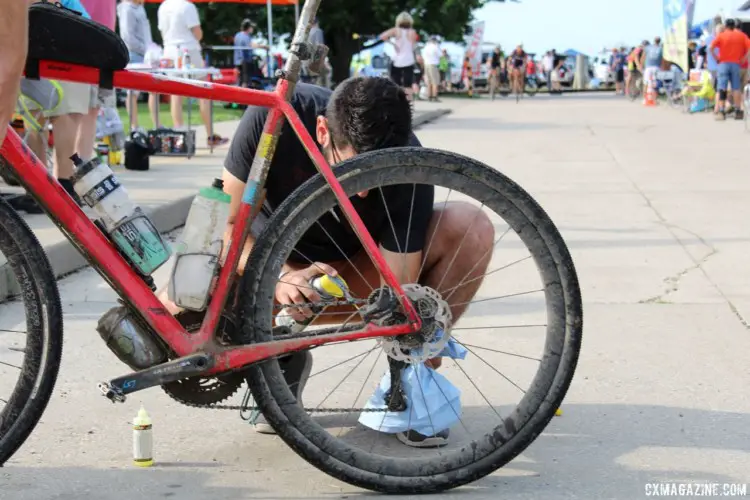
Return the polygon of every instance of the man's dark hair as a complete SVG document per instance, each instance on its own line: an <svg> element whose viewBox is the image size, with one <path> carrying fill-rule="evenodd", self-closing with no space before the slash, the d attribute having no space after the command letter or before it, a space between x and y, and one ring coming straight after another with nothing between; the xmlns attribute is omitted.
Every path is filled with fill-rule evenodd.
<svg viewBox="0 0 750 500"><path fill-rule="evenodd" d="M728 19L725 24L725 27L730 30L732 30L736 28L736 21L733 19Z"/></svg>
<svg viewBox="0 0 750 500"><path fill-rule="evenodd" d="M338 148L350 146L358 153L392 147L402 147L408 144L412 130L412 107L402 88L392 81L382 77L352 77L339 84L331 96L326 111L326 116L334 144Z"/></svg>
<svg viewBox="0 0 750 500"><path fill-rule="evenodd" d="M241 31L247 31L251 28L253 27L253 22L248 19L246 19L242 21L241 26Z"/></svg>

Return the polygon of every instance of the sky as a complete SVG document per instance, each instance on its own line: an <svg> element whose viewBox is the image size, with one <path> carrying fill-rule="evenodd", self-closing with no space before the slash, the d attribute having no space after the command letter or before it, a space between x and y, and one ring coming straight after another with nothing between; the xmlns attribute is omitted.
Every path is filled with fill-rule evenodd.
<svg viewBox="0 0 750 500"><path fill-rule="evenodd" d="M604 48L623 45L631 46L644 39L652 39L658 35L663 35L663 0L520 0L521 3L504 3L492 2L475 12L476 19L485 21L485 41L501 45L507 50L520 43L530 52L546 51L552 48L562 51L572 48L588 54L596 54ZM713 17L722 9L727 13L732 12L743 0L696 0L694 23Z"/></svg>

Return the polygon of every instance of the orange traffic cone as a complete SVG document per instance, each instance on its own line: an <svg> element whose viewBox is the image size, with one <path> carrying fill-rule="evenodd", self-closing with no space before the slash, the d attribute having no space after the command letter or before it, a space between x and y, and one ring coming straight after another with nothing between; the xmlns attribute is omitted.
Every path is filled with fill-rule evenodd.
<svg viewBox="0 0 750 500"><path fill-rule="evenodd" d="M652 81L648 81L645 96L644 106L651 107L656 106L656 92Z"/></svg>

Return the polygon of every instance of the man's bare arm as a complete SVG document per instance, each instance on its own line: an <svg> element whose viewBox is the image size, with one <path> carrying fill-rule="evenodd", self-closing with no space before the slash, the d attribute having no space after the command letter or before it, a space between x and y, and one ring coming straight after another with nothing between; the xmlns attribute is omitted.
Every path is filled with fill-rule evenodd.
<svg viewBox="0 0 750 500"><path fill-rule="evenodd" d="M27 0L0 0L0 59L0 145L4 140L8 124L14 111L18 93L20 79L26 59L28 38L28 4Z"/></svg>

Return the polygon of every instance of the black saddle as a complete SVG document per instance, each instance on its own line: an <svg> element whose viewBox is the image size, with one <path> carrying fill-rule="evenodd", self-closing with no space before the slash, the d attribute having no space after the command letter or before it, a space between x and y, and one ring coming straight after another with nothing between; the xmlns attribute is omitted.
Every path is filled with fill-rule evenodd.
<svg viewBox="0 0 750 500"><path fill-rule="evenodd" d="M113 75L115 71L123 70L129 62L128 50L121 38L111 30L100 24L85 18L80 13L45 0L31 5L29 9L29 42L26 69L26 78L39 79L39 64L41 60L95 67L100 70L100 87L110 90L113 86Z"/></svg>

